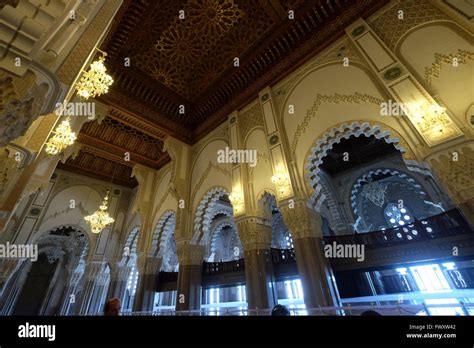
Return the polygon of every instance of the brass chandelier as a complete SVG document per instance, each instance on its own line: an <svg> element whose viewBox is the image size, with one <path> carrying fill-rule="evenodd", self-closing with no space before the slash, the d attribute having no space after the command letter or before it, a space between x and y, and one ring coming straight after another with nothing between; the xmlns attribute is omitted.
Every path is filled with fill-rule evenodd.
<svg viewBox="0 0 474 348"><path fill-rule="evenodd" d="M112 217L110 217L107 210L108 210L109 190L103 200L102 205L98 208L100 209L96 211L91 215L84 217L85 221L89 224L93 233L97 234L101 232L104 228L115 221Z"/></svg>
<svg viewBox="0 0 474 348"><path fill-rule="evenodd" d="M106 53L98 50L102 55L99 59L93 62L90 66L89 71L85 71L80 80L76 85L78 95L86 100L92 97L92 98L107 93L109 88L112 84L114 82L112 77L106 73L107 69L104 64L105 60Z"/></svg>
<svg viewBox="0 0 474 348"><path fill-rule="evenodd" d="M235 206L241 206L244 204L244 200L242 192L237 190L233 190L229 195L229 200L230 200L232 205Z"/></svg>
<svg viewBox="0 0 474 348"><path fill-rule="evenodd" d="M71 130L69 117L65 119L59 125L53 132L53 136L47 141L45 150L47 154L52 155L56 155L61 152L67 147L73 144L76 139L76 134Z"/></svg>

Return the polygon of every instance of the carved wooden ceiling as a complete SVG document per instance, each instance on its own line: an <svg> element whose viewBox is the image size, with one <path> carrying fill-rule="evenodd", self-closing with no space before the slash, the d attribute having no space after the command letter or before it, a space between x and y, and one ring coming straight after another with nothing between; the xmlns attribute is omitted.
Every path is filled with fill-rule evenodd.
<svg viewBox="0 0 474 348"><path fill-rule="evenodd" d="M133 165L138 164L155 169L159 169L170 160L168 154L163 151L163 143L164 133L153 131L153 128L136 125L134 122L126 122L127 116L117 110L111 109L106 117L101 122L89 122L84 124L78 137L78 141L81 145L81 149L76 157L67 160L65 164L59 164L58 167L94 177L129 187L135 187L137 183L136 179L131 177Z"/></svg>
<svg viewBox="0 0 474 348"><path fill-rule="evenodd" d="M117 163L126 175L135 162L154 168L158 168L170 159L162 150L162 142L166 136L172 136L192 144L227 119L228 115L258 96L259 91L281 79L344 34L344 28L359 17L366 17L386 4L387 0L125 0L101 48L108 54L106 64L115 81L108 94L97 99L112 108L110 115L99 125L95 123L86 124L78 138L85 146L76 159L68 161L64 167L90 165L83 170L98 174L93 166L94 158L103 158ZM122 154L129 151L133 160L124 163ZM294 10L294 20L288 20L288 10ZM239 66L235 67L235 58L239 58ZM184 114L180 114L180 106L184 106Z"/></svg>

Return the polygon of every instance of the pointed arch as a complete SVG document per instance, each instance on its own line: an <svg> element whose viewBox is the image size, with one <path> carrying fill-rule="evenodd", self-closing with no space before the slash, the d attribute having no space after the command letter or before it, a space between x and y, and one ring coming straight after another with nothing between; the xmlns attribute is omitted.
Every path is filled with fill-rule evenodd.
<svg viewBox="0 0 474 348"><path fill-rule="evenodd" d="M218 239L221 235L224 229L228 228L232 229L232 238L231 242L229 246L229 250L232 250L232 254L234 252L234 248L237 247L239 251L237 255L232 255L238 258L243 252L243 248L238 234L236 228L235 223L229 219L225 219L227 220L219 223L213 230L210 237L210 241L207 254L209 258L217 253L217 243ZM223 261L229 261L228 259Z"/></svg>
<svg viewBox="0 0 474 348"><path fill-rule="evenodd" d="M307 191L310 196L310 202L317 211L320 211L321 205L325 198L324 191L324 184L321 174L322 170L320 167L327 152L343 139L348 139L352 136L359 137L363 135L367 137L373 136L378 139L382 139L389 144L393 144L396 149L399 150L408 169L426 175L430 175L429 170L417 162L415 153L409 145L397 131L390 127L384 124L372 124L364 120L358 121L343 122L330 128L320 137L314 142L314 146L309 149L306 156L305 174Z"/></svg>
<svg viewBox="0 0 474 348"><path fill-rule="evenodd" d="M173 235L175 227L176 221L176 213L172 210L168 210L163 213L158 222L153 234L152 241L149 252L155 256L163 254L163 247L166 241Z"/></svg>
<svg viewBox="0 0 474 348"><path fill-rule="evenodd" d="M228 196L228 193L226 189L222 187L213 187L204 195L196 209L194 216L194 229L193 242L197 244L203 244L204 242L209 240L210 234L210 224L214 215L212 215L217 207L217 202L220 198L224 196Z"/></svg>

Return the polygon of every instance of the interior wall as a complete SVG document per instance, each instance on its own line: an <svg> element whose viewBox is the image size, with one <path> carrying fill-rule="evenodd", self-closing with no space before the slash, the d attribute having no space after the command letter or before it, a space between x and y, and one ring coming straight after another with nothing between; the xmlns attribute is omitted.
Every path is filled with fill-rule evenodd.
<svg viewBox="0 0 474 348"><path fill-rule="evenodd" d="M290 149L294 153L299 171L303 174L307 151L314 146L315 140L335 125L344 122L350 123L355 120L362 120L374 123L389 125L399 131L404 132L396 118L381 116L381 103L386 102L386 97L374 81L370 73L364 68L354 63L348 66L339 63L322 66L314 69L297 82L287 96L282 116L284 130L287 135ZM290 105L294 106L294 114L290 114Z"/></svg>
<svg viewBox="0 0 474 348"><path fill-rule="evenodd" d="M194 159L191 174L190 198L193 211L194 211L206 193L213 187L221 187L226 189L229 194L232 190L231 188L230 163L217 163L218 151L223 150L230 145L227 142L221 139L216 139L208 142Z"/></svg>
<svg viewBox="0 0 474 348"><path fill-rule="evenodd" d="M274 186L271 180L272 174L273 176L268 149L266 142L266 138L263 128L258 127L250 131L245 141L244 148L257 151L257 163L255 167L248 168L249 174L249 180L253 185L254 200L257 202L264 192L274 192Z"/></svg>
<svg viewBox="0 0 474 348"><path fill-rule="evenodd" d="M413 72L419 81L438 98L455 118L461 127L465 127L469 124L466 116L469 108L473 103L472 77L474 73L474 36L468 33L458 25L450 21L436 21L417 26L406 33L398 42L395 52ZM458 60L454 65L454 58Z"/></svg>

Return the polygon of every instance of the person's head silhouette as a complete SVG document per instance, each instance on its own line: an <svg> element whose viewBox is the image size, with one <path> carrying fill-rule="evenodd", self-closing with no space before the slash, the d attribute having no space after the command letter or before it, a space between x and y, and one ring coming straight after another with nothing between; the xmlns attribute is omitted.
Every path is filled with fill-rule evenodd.
<svg viewBox="0 0 474 348"><path fill-rule="evenodd" d="M291 315L290 312L285 306L278 304L273 309L271 313L272 316L289 316Z"/></svg>
<svg viewBox="0 0 474 348"><path fill-rule="evenodd" d="M120 313L121 307L121 303L120 299L116 298L112 298L107 301L104 306L104 315L107 316L118 316Z"/></svg>

